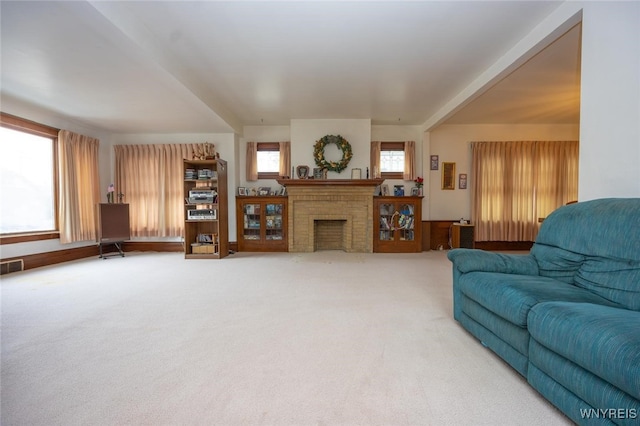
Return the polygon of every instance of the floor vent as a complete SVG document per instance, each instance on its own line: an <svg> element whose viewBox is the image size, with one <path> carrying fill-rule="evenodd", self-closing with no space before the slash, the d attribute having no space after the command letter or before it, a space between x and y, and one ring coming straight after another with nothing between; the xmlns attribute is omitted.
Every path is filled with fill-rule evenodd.
<svg viewBox="0 0 640 426"><path fill-rule="evenodd" d="M9 274L7 273L22 271L24 270L24 264L22 259L18 259L16 260L7 261L3 262L0 262L0 275Z"/></svg>

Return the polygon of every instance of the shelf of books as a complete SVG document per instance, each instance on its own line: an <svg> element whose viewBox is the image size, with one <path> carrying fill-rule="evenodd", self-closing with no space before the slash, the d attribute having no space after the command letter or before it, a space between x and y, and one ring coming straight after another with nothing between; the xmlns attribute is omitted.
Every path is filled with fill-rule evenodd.
<svg viewBox="0 0 640 426"><path fill-rule="evenodd" d="M238 247L238 251L288 251L287 230L287 196L237 196L236 200Z"/></svg>
<svg viewBox="0 0 640 426"><path fill-rule="evenodd" d="M421 252L421 210L422 196L381 196L374 198L374 252Z"/></svg>

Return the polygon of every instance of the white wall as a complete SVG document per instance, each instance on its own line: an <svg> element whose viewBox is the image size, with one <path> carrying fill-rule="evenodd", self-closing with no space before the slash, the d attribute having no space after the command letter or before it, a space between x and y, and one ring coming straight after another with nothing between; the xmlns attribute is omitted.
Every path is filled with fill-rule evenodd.
<svg viewBox="0 0 640 426"><path fill-rule="evenodd" d="M460 218L471 219L471 154L468 142L477 141L500 141L555 140L565 141L579 139L579 132L578 125L524 125L496 124L494 125L442 125L430 132L430 152L425 154L424 165L429 168L428 160L430 155L438 155L440 164L439 170L424 172L429 174L428 190L424 193L429 197L428 210L428 217L432 220L459 220ZM456 162L456 171L455 190L441 190L441 184L442 162ZM468 189L462 190L458 188L458 175L465 172L468 177Z"/></svg>
<svg viewBox="0 0 640 426"><path fill-rule="evenodd" d="M640 2L586 2L583 11L581 101L579 200L609 197L640 197Z"/></svg>
<svg viewBox="0 0 640 426"><path fill-rule="evenodd" d="M237 186L250 187L269 186L275 188L281 187L274 179L262 180L248 182L246 179L246 142L282 142L291 141L291 133L290 126L245 126L243 129L243 136L239 140L239 145L238 150L239 154L237 163L239 172L238 182ZM237 188L232 188L235 194ZM297 150L292 146L292 151Z"/></svg>
<svg viewBox="0 0 640 426"><path fill-rule="evenodd" d="M371 141L389 142L412 141L416 141L416 172L417 176L423 177L425 180L423 191L427 186L428 171L424 168L423 155L424 149L423 132L421 126L382 125L373 125L371 131ZM384 181L391 189L395 185L405 185L405 194L410 194L410 189L415 185L413 181L409 181L390 179ZM430 200L425 191L422 206L422 216L423 220L428 220L428 205Z"/></svg>
<svg viewBox="0 0 640 426"><path fill-rule="evenodd" d="M313 154L313 148L316 141L327 135L340 135L350 143L353 152L353 156L346 169L339 173L328 171L328 179L350 179L352 168L361 168L364 177L365 170L369 165L369 159L371 136L371 121L367 119L293 119L291 123L291 158L292 166L305 165L312 169L316 166ZM325 147L325 159L339 161L342 157L342 151L333 144Z"/></svg>
<svg viewBox="0 0 640 426"><path fill-rule="evenodd" d="M328 172L328 179L350 179L352 168L361 168L364 179L370 162L370 142L374 140L383 141L405 141L410 140L416 142L417 170L422 171L422 132L420 126L383 125L371 125L370 119L302 120L292 120L290 126L247 126L243 128L244 135L240 142L238 167L240 171L239 186L251 187L266 186L278 187L276 180L260 180L253 182L247 182L245 174L246 166L245 154L246 150L246 142L268 142L291 141L291 156L292 166L307 165L312 169L316 167L313 155L313 146L315 142L326 135L341 135L352 145L353 157L347 169L340 173L334 172ZM342 154L338 148L330 145L325 149L325 157L339 160ZM414 186L412 182L391 180L386 183L392 186L396 184L404 184L407 188Z"/></svg>

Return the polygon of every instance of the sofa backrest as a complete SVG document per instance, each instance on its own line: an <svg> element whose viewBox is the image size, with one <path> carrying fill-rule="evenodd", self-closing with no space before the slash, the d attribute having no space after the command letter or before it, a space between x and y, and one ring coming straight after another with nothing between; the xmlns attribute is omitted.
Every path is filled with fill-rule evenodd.
<svg viewBox="0 0 640 426"><path fill-rule="evenodd" d="M640 198L614 199L610 198L587 201L564 206L551 213L543 222L531 252L538 264L541 275L552 277L584 288L627 308L640 311Z"/></svg>

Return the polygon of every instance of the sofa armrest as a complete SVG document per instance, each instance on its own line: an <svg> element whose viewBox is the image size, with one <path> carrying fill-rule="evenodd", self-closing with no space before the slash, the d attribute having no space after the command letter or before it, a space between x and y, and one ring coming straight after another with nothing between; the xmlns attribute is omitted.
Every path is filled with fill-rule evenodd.
<svg viewBox="0 0 640 426"><path fill-rule="evenodd" d="M466 273L475 271L482 272L492 272L523 275L539 275L538 264L532 255L528 255L503 254L474 249L460 249L451 249L447 255L449 259L460 273Z"/></svg>

